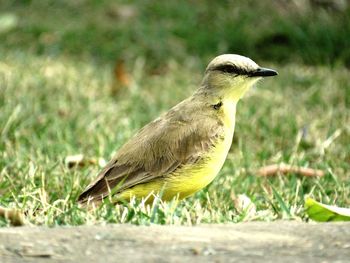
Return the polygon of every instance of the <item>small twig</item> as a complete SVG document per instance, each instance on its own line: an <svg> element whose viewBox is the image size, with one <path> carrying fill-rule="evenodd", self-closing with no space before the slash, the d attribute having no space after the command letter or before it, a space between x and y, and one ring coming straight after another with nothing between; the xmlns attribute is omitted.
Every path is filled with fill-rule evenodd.
<svg viewBox="0 0 350 263"><path fill-rule="evenodd" d="M324 176L324 172L321 170L303 167L289 165L287 164L282 163L280 164L276 164L265 166L259 169L258 171L258 175L263 176L272 176L280 173L281 174L285 174L294 173L299 174L303 176L312 177L314 176L319 177Z"/></svg>

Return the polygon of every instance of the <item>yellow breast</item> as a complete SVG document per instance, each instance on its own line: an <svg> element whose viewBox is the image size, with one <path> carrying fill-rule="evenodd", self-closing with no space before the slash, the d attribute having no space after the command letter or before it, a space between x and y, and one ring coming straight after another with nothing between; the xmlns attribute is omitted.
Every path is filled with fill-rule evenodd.
<svg viewBox="0 0 350 263"><path fill-rule="evenodd" d="M133 196L139 199L148 196L153 193L155 194L161 192L163 200L170 200L177 195L181 199L193 194L208 185L218 174L224 163L232 143L232 139L234 131L235 119L235 104L231 103L225 103L222 110L223 116L222 122L223 121L225 129L224 139L218 140L213 148L209 151L207 155L202 158L200 162L194 164L186 165L166 177L151 182L136 186L121 193L119 197L124 199L128 199ZM149 200L150 201L154 200L151 196Z"/></svg>
<svg viewBox="0 0 350 263"><path fill-rule="evenodd" d="M180 199L184 198L200 190L209 184L216 177L223 165L232 142L232 137L230 134L226 134L225 139L216 143L215 147L202 160L202 161L193 165L189 165L177 171L167 178L167 184L164 193L164 199L170 199L174 196L178 194Z"/></svg>

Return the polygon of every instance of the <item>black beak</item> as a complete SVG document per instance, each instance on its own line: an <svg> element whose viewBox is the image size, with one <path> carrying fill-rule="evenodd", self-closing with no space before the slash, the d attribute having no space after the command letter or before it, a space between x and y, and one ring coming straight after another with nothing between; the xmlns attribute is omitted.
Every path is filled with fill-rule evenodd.
<svg viewBox="0 0 350 263"><path fill-rule="evenodd" d="M268 77L278 75L278 72L274 70L266 68L258 68L258 69L254 71L249 74L250 77Z"/></svg>

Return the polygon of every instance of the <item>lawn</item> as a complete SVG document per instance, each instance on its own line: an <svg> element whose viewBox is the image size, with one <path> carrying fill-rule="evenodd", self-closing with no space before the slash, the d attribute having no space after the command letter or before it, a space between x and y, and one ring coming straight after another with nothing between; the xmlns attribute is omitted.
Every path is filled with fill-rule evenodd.
<svg viewBox="0 0 350 263"><path fill-rule="evenodd" d="M263 53L258 55L255 46L236 50L224 43L236 43L234 39L225 39L214 47L207 35L194 34L198 39L182 43L170 36L184 37L196 28L191 23L191 13L178 12L185 17L190 29L178 28L176 8L172 6L161 7L168 12L161 12L156 4L153 11L175 32L162 31L148 37L147 32L155 28L156 18L152 18L150 24L145 23L138 34L123 35L123 41L115 46L111 44L127 26L127 22L118 25L116 31L110 30L112 13L105 18L106 8L113 9L106 0L101 4L88 0L82 12L76 13L76 7L64 1L49 5L45 1L33 3L28 0L26 5L6 3L2 4L20 20L14 29L1 33L4 40L0 46L0 206L21 209L30 223L41 225L68 225L117 223L150 224L189 224L238 222L247 220L308 219L303 209L305 194L325 203L350 207L350 83L346 51L329 45L316 64L309 57L311 53L304 49L295 49L296 58L277 55L270 59ZM87 211L78 207L76 203L77 196L96 175L101 168L96 162L82 167L68 168L64 160L67 156L82 154L89 159L103 158L108 161L122 144L144 125L192 93L199 84L206 65L210 59L223 52L235 52L248 55L260 65L277 69L280 74L275 78L267 79L251 90L238 106L233 145L223 168L213 183L192 197L180 202L163 203L159 201L150 206L134 202L116 207L107 203L99 209ZM280 162L323 170L326 175L320 178L305 177L295 174L257 177L257 170L266 165ZM115 80L112 73L116 58L122 55L126 62L126 71L134 81L117 96L111 96L111 88ZM248 195L258 211L252 216L235 208L235 200L239 194ZM328 43L343 43L338 31L348 29L329 26ZM207 39L210 46L195 52L197 43ZM0 221L1 226L9 225L4 221ZM216 30L217 24L207 30ZM144 14L141 3L139 13ZM51 10L52 17L44 11Z"/></svg>

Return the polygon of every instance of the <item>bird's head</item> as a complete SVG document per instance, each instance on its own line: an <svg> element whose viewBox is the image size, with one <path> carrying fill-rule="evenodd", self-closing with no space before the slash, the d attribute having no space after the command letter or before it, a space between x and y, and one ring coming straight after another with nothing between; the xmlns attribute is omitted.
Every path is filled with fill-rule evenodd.
<svg viewBox="0 0 350 263"><path fill-rule="evenodd" d="M274 76L278 74L275 70L259 67L253 60L243 56L232 54L224 54L213 59L206 68L205 75L203 80L202 87L209 92L218 96L232 100L237 101L243 96L250 87L260 79L265 77Z"/></svg>

